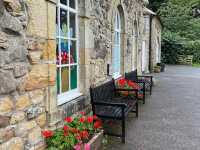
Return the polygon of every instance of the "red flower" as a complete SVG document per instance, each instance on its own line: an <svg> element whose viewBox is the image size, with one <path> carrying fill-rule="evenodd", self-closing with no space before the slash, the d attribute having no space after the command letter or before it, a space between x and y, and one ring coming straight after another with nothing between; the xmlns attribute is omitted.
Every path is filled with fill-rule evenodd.
<svg viewBox="0 0 200 150"><path fill-rule="evenodd" d="M134 85L134 83L130 81L128 81L128 86L133 87Z"/></svg>
<svg viewBox="0 0 200 150"><path fill-rule="evenodd" d="M66 117L65 120L66 122L71 123L73 121L72 117Z"/></svg>
<svg viewBox="0 0 200 150"><path fill-rule="evenodd" d="M79 131L78 130L74 128L70 128L70 131L73 133L78 133Z"/></svg>
<svg viewBox="0 0 200 150"><path fill-rule="evenodd" d="M66 131L70 128L68 126L64 126L63 129L65 131Z"/></svg>
<svg viewBox="0 0 200 150"><path fill-rule="evenodd" d="M88 131L85 130L81 132L81 137L85 139L86 139L90 136L89 135Z"/></svg>
<svg viewBox="0 0 200 150"><path fill-rule="evenodd" d="M86 122L85 121L85 118L83 117L82 117L78 120L82 123Z"/></svg>
<svg viewBox="0 0 200 150"><path fill-rule="evenodd" d="M139 85L137 83L130 81L128 81L128 86L132 87L134 89L140 90L141 89Z"/></svg>
<svg viewBox="0 0 200 150"><path fill-rule="evenodd" d="M98 118L94 113L93 118L95 120L99 119Z"/></svg>
<svg viewBox="0 0 200 150"><path fill-rule="evenodd" d="M96 121L94 124L94 128L97 129L101 128L102 126L102 122L100 121Z"/></svg>
<svg viewBox="0 0 200 150"><path fill-rule="evenodd" d="M79 141L81 140L81 136L78 134L74 137Z"/></svg>
<svg viewBox="0 0 200 150"><path fill-rule="evenodd" d="M123 78L119 80L118 79L118 84L123 87L124 87L127 81Z"/></svg>
<svg viewBox="0 0 200 150"><path fill-rule="evenodd" d="M42 135L46 138L52 137L53 136L53 132L49 130L45 130L47 131L42 131Z"/></svg>
<svg viewBox="0 0 200 150"><path fill-rule="evenodd" d="M90 123L94 122L93 121L93 117L91 116L87 118L87 122Z"/></svg>
<svg viewBox="0 0 200 150"><path fill-rule="evenodd" d="M80 112L81 115L85 115L85 112Z"/></svg>
<svg viewBox="0 0 200 150"><path fill-rule="evenodd" d="M64 132L64 136L68 136L68 133L66 132Z"/></svg>

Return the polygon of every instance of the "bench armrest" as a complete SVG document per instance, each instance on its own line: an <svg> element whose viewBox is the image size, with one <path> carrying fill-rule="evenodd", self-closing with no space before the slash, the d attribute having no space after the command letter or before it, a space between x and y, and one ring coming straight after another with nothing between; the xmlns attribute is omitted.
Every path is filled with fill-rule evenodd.
<svg viewBox="0 0 200 150"><path fill-rule="evenodd" d="M146 78L151 78L152 80L153 76L147 75L139 75L137 77L141 78L139 77Z"/></svg>
<svg viewBox="0 0 200 150"><path fill-rule="evenodd" d="M103 102L93 102L94 105L107 106L120 107L124 108L128 106L127 105L123 103L117 103L111 102L107 102L101 101Z"/></svg>

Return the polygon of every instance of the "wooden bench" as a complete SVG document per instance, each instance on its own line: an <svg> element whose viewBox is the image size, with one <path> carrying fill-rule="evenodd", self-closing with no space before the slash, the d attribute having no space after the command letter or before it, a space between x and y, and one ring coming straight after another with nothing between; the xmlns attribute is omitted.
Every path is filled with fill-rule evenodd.
<svg viewBox="0 0 200 150"><path fill-rule="evenodd" d="M113 136L121 137L123 143L125 143L125 120L129 112L133 112L136 113L136 117L138 117L138 108L137 93L135 97L131 96L120 96L118 92L121 91L126 91L131 92L136 91L134 92L138 93L138 90L134 89L116 89L114 79L111 80L99 86L95 87L90 87L90 92L92 108L94 114L103 119L116 120L120 120L121 122L122 129L121 132L123 133L119 134L107 133L106 134Z"/></svg>
<svg viewBox="0 0 200 150"><path fill-rule="evenodd" d="M143 87L142 91L143 90L144 97L145 95L145 91L149 91L151 96L152 92L153 80L153 76L147 76L143 75L141 76L137 75L137 70L135 70L128 73L125 73L125 78L126 80L130 80L139 84ZM144 98L144 102L145 104L145 100Z"/></svg>

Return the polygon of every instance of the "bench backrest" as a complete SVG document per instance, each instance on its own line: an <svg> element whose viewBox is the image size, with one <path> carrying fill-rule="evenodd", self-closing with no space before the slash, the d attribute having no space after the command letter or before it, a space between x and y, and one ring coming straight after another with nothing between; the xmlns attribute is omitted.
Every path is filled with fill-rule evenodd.
<svg viewBox="0 0 200 150"><path fill-rule="evenodd" d="M110 80L112 81L109 81L99 86L93 88L92 86L90 89L91 102L96 102L104 100L108 101L112 99L115 93L115 84L114 80Z"/></svg>
<svg viewBox="0 0 200 150"><path fill-rule="evenodd" d="M135 70L128 73L125 73L125 79L135 81L137 80L137 70Z"/></svg>

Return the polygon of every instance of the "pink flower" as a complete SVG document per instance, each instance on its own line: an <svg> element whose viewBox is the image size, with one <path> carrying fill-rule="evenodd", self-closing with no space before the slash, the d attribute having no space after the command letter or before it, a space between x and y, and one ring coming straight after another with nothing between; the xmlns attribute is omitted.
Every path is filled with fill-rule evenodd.
<svg viewBox="0 0 200 150"><path fill-rule="evenodd" d="M89 144L85 144L84 146L84 150L90 150L90 145Z"/></svg>

